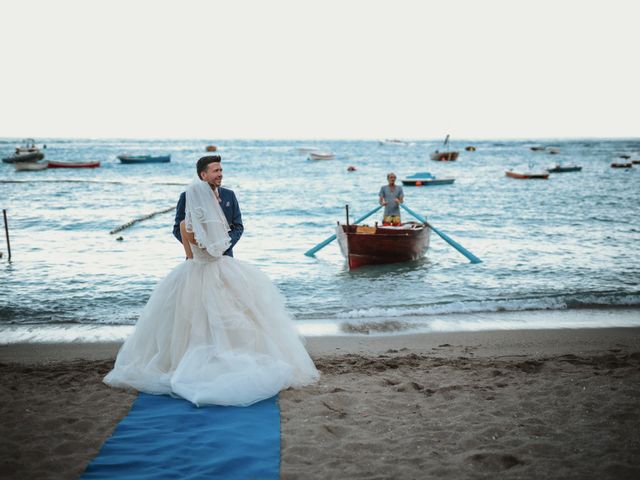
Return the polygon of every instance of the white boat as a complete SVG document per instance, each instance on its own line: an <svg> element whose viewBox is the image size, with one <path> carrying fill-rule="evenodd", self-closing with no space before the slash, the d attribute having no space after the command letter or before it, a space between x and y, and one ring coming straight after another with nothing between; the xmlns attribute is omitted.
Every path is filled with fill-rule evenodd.
<svg viewBox="0 0 640 480"><path fill-rule="evenodd" d="M379 144L382 145L403 146L408 146L412 143L403 140L397 139L386 139L384 140L379 140Z"/></svg>
<svg viewBox="0 0 640 480"><path fill-rule="evenodd" d="M311 151L313 152L309 152L309 157L307 157L311 160L330 160L335 158L335 154L332 152L327 151L323 152L317 151Z"/></svg>
<svg viewBox="0 0 640 480"><path fill-rule="evenodd" d="M38 171L43 170L48 168L48 162L15 162L14 165L16 171Z"/></svg>

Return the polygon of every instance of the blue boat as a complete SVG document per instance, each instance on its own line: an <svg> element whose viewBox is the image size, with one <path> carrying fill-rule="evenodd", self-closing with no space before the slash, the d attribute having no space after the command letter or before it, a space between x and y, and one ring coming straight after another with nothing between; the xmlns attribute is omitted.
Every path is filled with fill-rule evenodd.
<svg viewBox="0 0 640 480"><path fill-rule="evenodd" d="M429 172L419 172L404 178L401 181L404 186L425 186L438 185L451 184L456 180L451 177L446 177L438 178Z"/></svg>
<svg viewBox="0 0 640 480"><path fill-rule="evenodd" d="M170 162L171 155L154 156L150 155L124 155L118 155L117 158L124 164L132 164L155 163L166 163Z"/></svg>

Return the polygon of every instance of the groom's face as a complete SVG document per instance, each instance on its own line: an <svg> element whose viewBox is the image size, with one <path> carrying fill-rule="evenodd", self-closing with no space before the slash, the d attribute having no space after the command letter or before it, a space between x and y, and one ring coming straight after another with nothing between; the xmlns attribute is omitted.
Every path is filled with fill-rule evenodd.
<svg viewBox="0 0 640 480"><path fill-rule="evenodd" d="M201 173L201 178L212 186L219 187L221 184L223 176L222 175L222 167L220 162L215 162L209 164L205 170Z"/></svg>

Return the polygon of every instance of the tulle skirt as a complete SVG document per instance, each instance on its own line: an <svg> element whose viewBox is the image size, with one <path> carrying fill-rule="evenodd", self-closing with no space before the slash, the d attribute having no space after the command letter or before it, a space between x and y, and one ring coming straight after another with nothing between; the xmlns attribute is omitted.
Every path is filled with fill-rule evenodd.
<svg viewBox="0 0 640 480"><path fill-rule="evenodd" d="M172 270L155 288L137 323L134 331L119 351L114 368L104 379L105 383L114 387L131 388L147 393L177 395L197 405L229 405L246 406L272 396L289 387L300 387L316 381L319 375L285 307L284 298L266 275L253 266L227 256L211 262L185 261Z"/></svg>

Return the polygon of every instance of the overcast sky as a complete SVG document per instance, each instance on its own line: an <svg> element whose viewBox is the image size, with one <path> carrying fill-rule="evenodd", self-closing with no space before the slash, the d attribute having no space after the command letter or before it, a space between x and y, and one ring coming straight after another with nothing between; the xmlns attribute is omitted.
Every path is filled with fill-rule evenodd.
<svg viewBox="0 0 640 480"><path fill-rule="evenodd" d="M442 139L446 133L458 138L638 137L640 105L638 79L639 18L635 1L546 1L447 1L266 0L258 1L66 0L46 1L19 0L0 3L0 87L0 137L257 138Z"/></svg>

